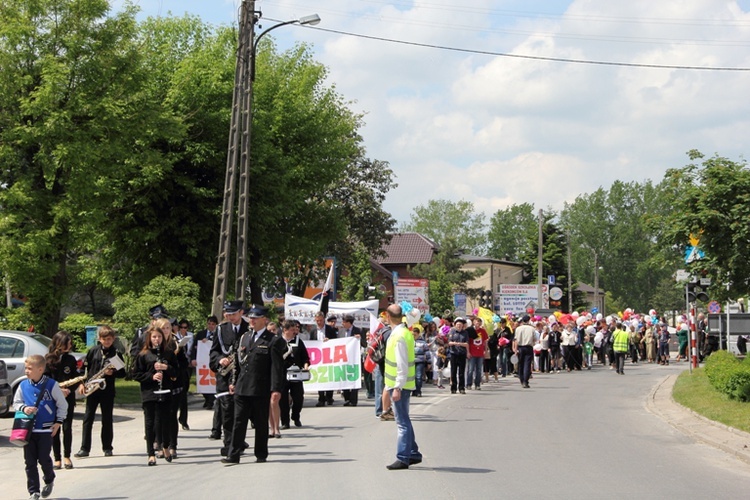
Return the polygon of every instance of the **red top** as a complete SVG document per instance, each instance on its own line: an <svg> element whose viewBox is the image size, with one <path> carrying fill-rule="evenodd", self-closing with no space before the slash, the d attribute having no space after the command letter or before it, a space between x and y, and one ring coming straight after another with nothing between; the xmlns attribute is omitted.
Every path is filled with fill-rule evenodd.
<svg viewBox="0 0 750 500"><path fill-rule="evenodd" d="M477 336L475 339L469 339L469 352L472 357L483 357L484 355L485 346L488 340L488 335L485 329L481 328L476 328Z"/></svg>

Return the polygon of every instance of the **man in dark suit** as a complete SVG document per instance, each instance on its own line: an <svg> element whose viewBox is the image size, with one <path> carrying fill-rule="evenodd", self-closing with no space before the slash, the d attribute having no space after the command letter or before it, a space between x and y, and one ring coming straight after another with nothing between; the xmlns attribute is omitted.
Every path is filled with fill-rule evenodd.
<svg viewBox="0 0 750 500"><path fill-rule="evenodd" d="M338 337L338 333L335 327L329 324L326 324L325 315L322 311L318 311L315 316L316 330L311 333L311 339L321 341L325 341ZM316 407L321 407L327 405L333 405L333 391L318 391L319 397Z"/></svg>
<svg viewBox="0 0 750 500"><path fill-rule="evenodd" d="M207 343L211 344L217 332L218 322L217 317L212 315L207 318L206 328L196 333L194 337L190 354L191 367L194 368L197 366L197 352L199 343ZM215 399L214 394L203 394L204 400L203 408L209 409L213 409ZM215 426L214 430L218 430L218 426Z"/></svg>
<svg viewBox="0 0 750 500"><path fill-rule="evenodd" d="M358 339L361 348L366 348L366 341L362 334L362 332L360 328L354 325L355 317L349 314L342 317L343 335L345 337L354 337ZM345 401L344 406L357 406L359 389L349 389L341 391Z"/></svg>
<svg viewBox="0 0 750 500"><path fill-rule="evenodd" d="M216 390L220 407L224 446L221 450L222 455L226 455L231 442L234 418L234 399L229 393L229 388L233 375L231 370L223 376L219 372L232 362L230 357L235 356L235 367L236 363L235 344L245 332L249 330L248 323L242 319L243 301L226 301L224 305L224 316L226 321L219 326L217 334L213 340L210 355L210 367L216 374ZM221 396L222 393L228 394Z"/></svg>
<svg viewBox="0 0 750 500"><path fill-rule="evenodd" d="M283 356L287 349L285 340L267 330L267 308L255 305L249 312L251 330L242 335L239 341L235 366L236 382L229 387L234 396L235 404L234 423L231 444L226 458L222 459L223 464L237 464L241 453L244 448L248 419L252 420L255 428L254 451L257 463L266 462L268 454L268 435L269 407L271 402L278 403L285 380L285 372Z"/></svg>

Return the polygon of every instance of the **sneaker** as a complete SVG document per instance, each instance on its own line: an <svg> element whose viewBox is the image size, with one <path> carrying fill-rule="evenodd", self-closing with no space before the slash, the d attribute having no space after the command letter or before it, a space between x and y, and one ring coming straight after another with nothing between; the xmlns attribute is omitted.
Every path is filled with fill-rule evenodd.
<svg viewBox="0 0 750 500"><path fill-rule="evenodd" d="M382 421L391 421L395 420L395 416L391 408L387 411L382 413L380 417L381 422Z"/></svg>
<svg viewBox="0 0 750 500"><path fill-rule="evenodd" d="M32 494L31 495L29 498L31 500L39 500L40 496L40 493L38 492L36 492Z"/></svg>
<svg viewBox="0 0 750 500"><path fill-rule="evenodd" d="M41 493L41 497L43 498L47 498L51 493L53 489L54 483L55 482L48 482L50 483L46 483L42 489Z"/></svg>

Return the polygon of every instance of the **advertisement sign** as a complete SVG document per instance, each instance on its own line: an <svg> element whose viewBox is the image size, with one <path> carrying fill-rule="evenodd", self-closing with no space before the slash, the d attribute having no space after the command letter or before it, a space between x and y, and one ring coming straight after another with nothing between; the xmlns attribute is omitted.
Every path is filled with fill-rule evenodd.
<svg viewBox="0 0 750 500"><path fill-rule="evenodd" d="M197 392L203 394L215 394L216 390L216 381L215 374L209 367L211 342L204 340L197 342L196 359L196 384Z"/></svg>
<svg viewBox="0 0 750 500"><path fill-rule="evenodd" d="M538 305L538 285L534 284L508 284L506 285L499 285L499 293L497 293L495 298L500 310L503 314L507 313L520 314L525 313L528 307L532 307L536 309L542 308L545 309L549 308L549 285L542 285L542 304Z"/></svg>
<svg viewBox="0 0 750 500"><path fill-rule="evenodd" d="M420 310L423 315L429 312L429 303L428 299L429 287L429 280L416 278L399 278L398 284L394 286L395 296L397 304L405 301L412 304L416 308Z"/></svg>

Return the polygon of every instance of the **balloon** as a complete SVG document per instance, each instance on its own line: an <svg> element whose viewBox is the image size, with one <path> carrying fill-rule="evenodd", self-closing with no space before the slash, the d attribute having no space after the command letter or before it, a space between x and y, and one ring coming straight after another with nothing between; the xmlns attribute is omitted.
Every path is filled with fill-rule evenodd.
<svg viewBox="0 0 750 500"><path fill-rule="evenodd" d="M401 305L402 313L406 314L413 309L413 305L411 303L404 301L402 301L400 305Z"/></svg>
<svg viewBox="0 0 750 500"><path fill-rule="evenodd" d="M557 322L557 317L553 314L548 317L549 324L551 325Z"/></svg>
<svg viewBox="0 0 750 500"><path fill-rule="evenodd" d="M430 313L426 313L424 317L425 321L428 322L432 322L433 320L433 318Z"/></svg>
<svg viewBox="0 0 750 500"><path fill-rule="evenodd" d="M420 317L421 317L421 313L419 309L413 308L406 314L406 323L409 328L410 328L419 321Z"/></svg>
<svg viewBox="0 0 750 500"><path fill-rule="evenodd" d="M576 325L580 327L580 325L581 327L586 320L585 317L579 317L574 321L576 321Z"/></svg>
<svg viewBox="0 0 750 500"><path fill-rule="evenodd" d="M436 327L439 328L440 328L444 320L443 320L440 318L436 317L432 319L432 322L435 323Z"/></svg>
<svg viewBox="0 0 750 500"><path fill-rule="evenodd" d="M571 313L571 317L575 319L577 319L579 317L579 313L576 311L574 311Z"/></svg>
<svg viewBox="0 0 750 500"><path fill-rule="evenodd" d="M603 318L603 317L602 313L597 313L596 315L596 319L597 321L601 321Z"/></svg>

